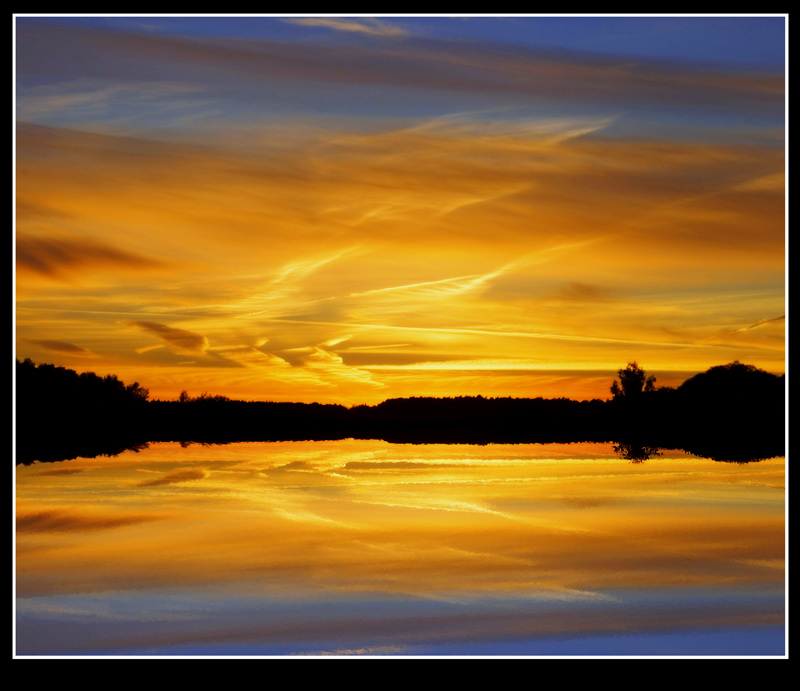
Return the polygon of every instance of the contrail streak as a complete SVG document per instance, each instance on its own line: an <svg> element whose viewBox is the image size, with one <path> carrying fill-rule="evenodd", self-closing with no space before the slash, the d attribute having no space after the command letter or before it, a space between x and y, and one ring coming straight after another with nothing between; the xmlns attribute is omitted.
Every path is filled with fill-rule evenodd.
<svg viewBox="0 0 800 691"><path fill-rule="evenodd" d="M688 345L699 345L695 343L647 341L601 337L510 331L495 331L483 329L422 327L340 322L332 322L292 319L268 318L264 320L272 322L329 326L340 328L359 328L377 330L390 330L412 332L439 333L510 337L591 342L644 345L671 347L684 347Z"/></svg>

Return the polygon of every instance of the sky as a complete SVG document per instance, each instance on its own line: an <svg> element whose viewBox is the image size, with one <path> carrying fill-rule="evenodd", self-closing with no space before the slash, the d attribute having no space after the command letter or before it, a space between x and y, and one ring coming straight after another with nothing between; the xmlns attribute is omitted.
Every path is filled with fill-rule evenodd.
<svg viewBox="0 0 800 691"><path fill-rule="evenodd" d="M736 360L777 373L785 372L786 232L785 177L785 16L749 16L71 16L17 15L15 19L15 304L16 356L140 382L154 398L175 399L183 390L242 399L312 401L353 405L412 395L607 398L615 372L634 359L662 385L676 385L699 371Z"/></svg>

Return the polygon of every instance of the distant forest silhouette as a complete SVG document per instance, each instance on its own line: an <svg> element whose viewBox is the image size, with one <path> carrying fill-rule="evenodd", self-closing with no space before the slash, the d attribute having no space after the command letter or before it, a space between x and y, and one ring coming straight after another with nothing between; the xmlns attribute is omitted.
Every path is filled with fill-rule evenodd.
<svg viewBox="0 0 800 691"><path fill-rule="evenodd" d="M712 368L689 379L676 388L655 386L655 379L633 362L618 371L607 400L576 401L566 398L417 397L390 399L374 406L232 400L224 396L182 394L174 401L149 400L149 391L137 383L126 385L115 376L82 373L50 364L37 365L29 359L16 362L16 464L118 454L127 449L142 449L150 442L225 443L240 441L280 441L358 439L377 439L398 443L493 443L610 442L622 457L637 463L659 453L659 449L682 449L699 456L725 461L744 462L785 455L785 375L778 376L737 361Z"/></svg>

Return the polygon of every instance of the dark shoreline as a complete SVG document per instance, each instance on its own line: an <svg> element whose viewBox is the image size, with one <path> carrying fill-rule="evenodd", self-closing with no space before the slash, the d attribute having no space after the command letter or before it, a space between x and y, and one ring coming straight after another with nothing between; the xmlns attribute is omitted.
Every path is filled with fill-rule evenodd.
<svg viewBox="0 0 800 691"><path fill-rule="evenodd" d="M212 443L361 439L378 439L393 443L494 444L602 442L615 444L623 458L642 461L659 449L681 449L696 455L722 461L747 462L785 455L785 379L737 362L715 368L691 378L678 388L638 389L608 400L577 401L569 399L456 397L391 399L377 405L348 408L341 405L238 401L219 396L182 397L177 401L148 401L147 391L135 383L127 386L113 376L101 377L29 361L17 362L16 463L48 462L80 457L109 456L157 442Z"/></svg>

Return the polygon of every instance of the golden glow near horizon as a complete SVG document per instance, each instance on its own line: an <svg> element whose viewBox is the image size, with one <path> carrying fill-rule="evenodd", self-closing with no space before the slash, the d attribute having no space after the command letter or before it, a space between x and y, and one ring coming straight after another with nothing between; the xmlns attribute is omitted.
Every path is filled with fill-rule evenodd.
<svg viewBox="0 0 800 691"><path fill-rule="evenodd" d="M555 560L541 572L539 587L554 590L600 590L614 587L707 585L719 579L719 573L684 568L712 543L719 557L736 552L728 567L740 583L749 579L752 562L774 563L776 583L781 582L783 531L767 529L783 519L782 501L767 500L783 487L783 458L725 470L725 465L672 450L639 466L613 456L608 444L489 445L394 445L378 441L345 440L337 442L243 443L209 447L159 443L139 453L127 452L116 458L79 459L54 466L42 464L18 468L17 521L19 558L18 586L21 597L74 591L73 576L97 581L88 590L99 592L123 583L139 588L151 577L184 585L228 579L236 572L245 581L250 570L301 567L315 573L325 565L343 573L334 577L334 590L378 588L462 593L481 590L462 569L475 561L475 579L485 575L487 560L508 576L495 579L493 588L515 590L533 563L524 553L535 545L536 565ZM643 573L612 565L644 558L629 549L651 542L653 551L672 555L672 564L649 574L660 581L642 584ZM609 567L584 579L580 560L596 558L601 551ZM418 568L421 578L395 582L392 565ZM743 492L752 498L748 512L732 500ZM143 550L159 563L146 566ZM258 535L270 534L269 544L259 543ZM317 550L302 550L302 543L317 544ZM445 579L435 588L429 579ZM258 542L260 558L252 552Z"/></svg>
<svg viewBox="0 0 800 691"><path fill-rule="evenodd" d="M613 63L437 43L400 49L405 33L390 22L297 23L292 30L337 31L370 43L303 46L286 41L241 48L122 31L115 45L95 29L31 24L18 38L18 71L54 77L50 82L17 85L16 356L140 382L156 398L176 398L182 389L252 399L363 403L410 395L558 396L606 398L614 371L635 359L663 385L674 385L705 368L737 360L781 374L785 361L785 166L782 127L741 124L748 114L783 113L783 77L636 64L617 69ZM41 31L56 55L76 55L74 75L33 51ZM418 98L419 112L371 114L382 100ZM119 74L83 63L87 55L120 59ZM711 125L697 117L712 106L735 122ZM254 95L261 88L283 106L272 111ZM306 107L315 94L325 106Z"/></svg>
<svg viewBox="0 0 800 691"><path fill-rule="evenodd" d="M392 445L378 440L181 446L171 442L113 457L17 467L17 586L18 638L24 650L46 652L166 648L183 644L262 643L322 648L363 638L373 645L385 640L396 646L457 640L483 642L562 636L616 635L713 630L783 625L784 553L784 458L729 466L673 450L636 465L614 455L609 444L486 445Z"/></svg>

